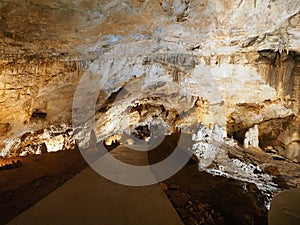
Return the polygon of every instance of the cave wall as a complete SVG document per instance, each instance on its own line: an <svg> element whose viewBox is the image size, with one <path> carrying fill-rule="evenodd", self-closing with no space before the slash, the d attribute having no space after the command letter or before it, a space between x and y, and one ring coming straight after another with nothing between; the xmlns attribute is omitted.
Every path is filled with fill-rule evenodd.
<svg viewBox="0 0 300 225"><path fill-rule="evenodd" d="M268 50L260 51L260 56L258 59L258 66L259 70L267 84L275 88L281 100L282 104L293 111L296 116L295 118L291 118L282 124L286 124L277 130L267 122L267 126L263 126L259 133L263 134L261 137L261 143L263 148L268 146L274 146L279 153L279 154L296 161L300 161L299 128L300 121L299 123L300 95L300 69L300 60L299 53L295 52L283 52L281 53ZM269 135L269 133L265 134L267 129L273 129L273 133L277 135Z"/></svg>
<svg viewBox="0 0 300 225"><path fill-rule="evenodd" d="M65 121L68 123L71 118L71 110L74 91L79 80L83 72L86 62L73 62L61 61L53 59L37 60L17 62L2 62L1 67L0 83L1 85L1 99L0 108L1 138L12 135L16 132L28 129L37 129Z"/></svg>
<svg viewBox="0 0 300 225"><path fill-rule="evenodd" d="M64 123L71 124L74 94L80 80L85 74L91 78L85 86L91 89L88 95L80 97L78 104L83 108L88 105L89 95L101 90L96 109L96 126L100 138L106 138L132 124L144 123L155 115L162 116L165 112L157 110L148 110L150 117L135 112L129 113L125 110L140 104L158 106L162 105L170 111L168 122L182 129L201 122L210 127L218 123L231 136L256 124L278 119L285 121L291 117L292 111L297 112L298 106L295 102L299 101L297 89L297 53L300 45L299 30L299 17L300 2L295 0L279 1L255 1L233 0L228 2L220 1L182 1L172 0L152 1L148 0L142 1L135 0L95 1L78 0L70 2L62 0L58 1L28 0L30 1L0 1L0 73L0 132L1 146L7 145L6 140L34 130L45 129L51 125ZM148 92L138 96L121 96L113 107L106 104L106 100L123 86L128 86L134 90L139 88L141 81ZM159 98L151 98L145 103L145 98L156 94ZM176 114L182 114L181 122L176 121ZM273 128L282 130L282 122ZM179 112L171 112L175 104ZM181 93L174 93L179 89Z"/></svg>
<svg viewBox="0 0 300 225"><path fill-rule="evenodd" d="M288 108L292 109L296 116L299 112L299 74L300 56L295 52L283 52L281 53L268 50L264 51L261 51L258 60L258 64L259 72L263 77L267 84L275 88L278 94Z"/></svg>
<svg viewBox="0 0 300 225"><path fill-rule="evenodd" d="M292 114L291 110L284 107L275 89L267 85L259 73L258 63L255 62L259 56L258 52L242 53L231 55L222 55L210 57L204 56L194 56L187 52L183 53L146 53L139 57L115 58L114 51L104 53L102 58L93 61L81 62L50 61L45 65L36 63L32 69L28 63L29 72L22 68L23 64L19 64L15 72L8 69L1 73L5 84L1 111L2 115L3 133L2 137L5 141L9 137L21 137L24 133L49 127L54 124L71 124L74 96L78 83L83 75L88 76L87 83L83 86L88 89L88 94L81 95L79 101L79 110L84 110L80 115L84 115L90 104L94 108L93 103L89 104L90 96L101 90L95 107L96 131L99 141L107 138L131 126L147 123L157 117L162 119L168 127L168 134L178 129L182 129L187 132L195 132L200 122L211 128L216 124L224 128L228 135L241 138L244 134L240 132L265 121L283 119L272 127L283 131L282 125L289 121ZM22 74L28 74L36 79L23 82L14 78L25 76ZM13 104L19 107L15 112L7 112L6 108ZM264 135L269 135L275 131L269 129ZM20 145L16 145L16 152L19 152ZM20 94L11 95L19 90ZM27 90L26 94L22 94L22 90ZM13 76L9 82L5 80ZM123 90L124 94L117 92ZM44 142L42 137L40 145ZM178 120L177 114L181 115ZM111 98L116 92L116 96ZM112 99L111 103L107 99ZM86 143L90 142L86 138ZM27 103L28 107L24 107Z"/></svg>

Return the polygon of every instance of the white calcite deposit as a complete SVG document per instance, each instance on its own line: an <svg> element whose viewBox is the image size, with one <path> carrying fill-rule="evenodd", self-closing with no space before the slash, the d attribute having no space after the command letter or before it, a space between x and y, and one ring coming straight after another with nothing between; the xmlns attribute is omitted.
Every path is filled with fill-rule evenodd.
<svg viewBox="0 0 300 225"><path fill-rule="evenodd" d="M246 130L244 142L244 147L247 148L248 148L250 144L253 147L257 147L255 148L259 147L259 132L258 127L259 126L255 125L254 126L247 131Z"/></svg>

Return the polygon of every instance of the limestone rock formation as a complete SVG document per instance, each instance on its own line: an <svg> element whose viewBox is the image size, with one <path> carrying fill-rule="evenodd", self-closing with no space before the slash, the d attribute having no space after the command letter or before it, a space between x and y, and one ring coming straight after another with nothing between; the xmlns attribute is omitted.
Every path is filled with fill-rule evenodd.
<svg viewBox="0 0 300 225"><path fill-rule="evenodd" d="M92 89L91 82L98 80L103 86L94 86L95 90L101 89L100 98L95 108L100 111L96 116L99 139L107 138L133 124L146 123L155 115L169 114L163 120L169 125L168 132L172 132L175 128L187 130L192 124L195 128L200 121L209 126L216 124L227 128L227 133L238 138L243 136L244 130L264 121L282 119L273 129L279 130L273 140L284 130L292 113L284 107L288 107L297 115L297 71L299 59L297 52L299 48L299 1L290 0L285 2L253 1L236 0L229 3L214 1L179 1L175 0L153 1L93 1L79 0L68 3L61 1L48 1L44 2L31 0L24 2L0 2L1 20L1 74L0 79L1 92L0 124L1 140L20 136L25 132L47 128L52 124L71 123L73 97L79 81L84 74L89 73L95 78L87 84ZM136 92L147 92L142 95L118 97L119 109L104 102L121 89L124 85ZM129 115L126 110L149 104L153 107L160 106L165 107L165 112L142 113ZM174 99L174 90L178 91L177 95L184 99ZM175 122L177 114L182 115L179 122ZM135 89L145 83L142 89ZM157 99L145 100L153 96ZM113 122L115 126L106 127ZM265 136L275 131L268 131Z"/></svg>
<svg viewBox="0 0 300 225"><path fill-rule="evenodd" d="M212 158L217 157L217 162L210 172L217 168L232 177L236 169L244 180L252 179L263 187L262 179L272 188L272 178L261 172L253 161L247 163L242 156L232 160L228 151L219 155L221 148L231 149L236 156L247 150L237 145L234 139L242 146L246 132L249 144L256 147L272 146L276 153L288 159L299 161L299 139L300 67L300 4L299 0L273 1L265 0L257 1L233 0L229 1L207 0L192 1L186 0L116 0L108 1L86 0L65 1L67 0L0 1L0 156L8 157L73 148L76 140L79 147L89 147L92 132L94 142L104 141L109 145L112 141L121 141L123 134L129 135L140 127L154 125L162 131L159 135L182 132L196 135L194 150L201 160L200 168L211 166ZM264 157L270 157L265 155L256 161L264 162ZM247 133L254 126L256 131ZM200 122L203 130L198 129ZM276 162L279 167L283 165Z"/></svg>

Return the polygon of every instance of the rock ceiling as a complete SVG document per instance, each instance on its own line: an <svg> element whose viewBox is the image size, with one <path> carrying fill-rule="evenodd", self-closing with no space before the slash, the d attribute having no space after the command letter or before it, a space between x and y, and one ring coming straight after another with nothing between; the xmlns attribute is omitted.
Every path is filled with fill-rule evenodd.
<svg viewBox="0 0 300 225"><path fill-rule="evenodd" d="M217 0L213 1L202 0L196 1L165 0L157 1L124 0L106 1L86 0L66 1L62 0L56 1L49 0L45 1L37 0L11 1L5 0L0 2L1 53L1 58L31 56L40 55L44 57L49 57L64 54L86 57L91 57L109 49L111 45L132 42L148 40L155 44L154 48L168 48L179 51L183 49L193 49L201 46L198 53L209 55L235 52L239 50L246 51L264 49L272 49L276 50L287 48L296 51L299 47L299 13L300 2L295 0L279 1L256 1L234 0L225 2Z"/></svg>

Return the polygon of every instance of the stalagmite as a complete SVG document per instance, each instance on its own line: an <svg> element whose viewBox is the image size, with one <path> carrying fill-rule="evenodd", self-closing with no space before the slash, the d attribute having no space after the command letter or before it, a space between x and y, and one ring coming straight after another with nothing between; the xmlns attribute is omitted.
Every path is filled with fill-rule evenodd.
<svg viewBox="0 0 300 225"><path fill-rule="evenodd" d="M244 144L244 148L248 148L250 144L253 147L259 147L259 132L258 127L259 126L255 125L251 128L249 128L249 129L245 134Z"/></svg>

